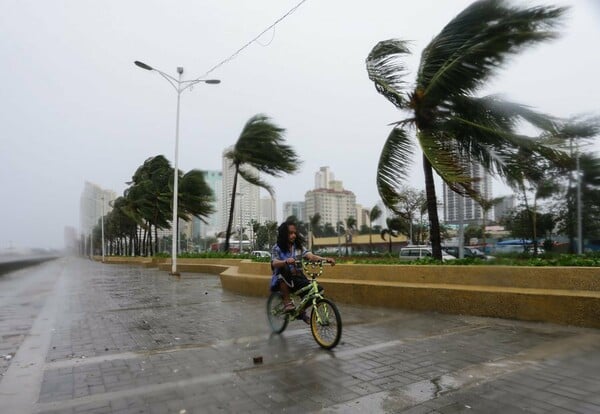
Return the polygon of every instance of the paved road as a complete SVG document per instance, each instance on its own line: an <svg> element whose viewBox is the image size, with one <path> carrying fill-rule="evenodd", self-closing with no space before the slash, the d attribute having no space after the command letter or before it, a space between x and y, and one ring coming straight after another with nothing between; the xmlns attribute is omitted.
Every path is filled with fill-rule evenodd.
<svg viewBox="0 0 600 414"><path fill-rule="evenodd" d="M83 259L65 258L5 275L0 281L0 357L0 390L0 412L9 414L38 413L267 413L271 412L380 413L600 413L600 331L544 324L339 305L345 327L341 343L332 353L318 348L304 322L293 322L282 335L269 335L265 317L265 299L245 297L222 291L218 277L210 275L184 274L180 282L154 269L95 263ZM252 363L256 356L263 356L263 364Z"/></svg>

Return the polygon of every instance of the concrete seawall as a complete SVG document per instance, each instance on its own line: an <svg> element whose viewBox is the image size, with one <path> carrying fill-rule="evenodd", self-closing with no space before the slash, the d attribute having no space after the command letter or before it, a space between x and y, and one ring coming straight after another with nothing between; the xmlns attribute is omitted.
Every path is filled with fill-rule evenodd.
<svg viewBox="0 0 600 414"><path fill-rule="evenodd" d="M600 328L600 268L580 267L454 266L395 265L340 264L333 267L327 267L318 282L326 289L326 295L336 301L346 303L458 314L484 316ZM240 294L266 297L269 293L270 267L269 263L235 259L179 259L178 266L179 271L219 274L223 288ZM170 259L154 264L164 270L170 270Z"/></svg>
<svg viewBox="0 0 600 414"><path fill-rule="evenodd" d="M7 273L23 268L36 265L44 262L58 258L58 256L38 256L34 257L27 257L13 258L7 259L0 261L0 276Z"/></svg>

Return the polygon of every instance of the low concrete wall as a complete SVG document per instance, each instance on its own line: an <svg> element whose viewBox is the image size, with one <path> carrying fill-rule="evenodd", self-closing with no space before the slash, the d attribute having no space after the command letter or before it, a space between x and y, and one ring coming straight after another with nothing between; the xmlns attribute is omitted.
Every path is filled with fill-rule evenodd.
<svg viewBox="0 0 600 414"><path fill-rule="evenodd" d="M337 265L332 268L327 268L318 282L325 288L327 296L337 301L346 303L458 314L464 314L556 323L600 328L600 269L596 268L473 266L355 265ZM243 260L238 267L232 267L220 274L223 288L243 294L266 297L269 293L270 268L268 263L255 263Z"/></svg>
<svg viewBox="0 0 600 414"><path fill-rule="evenodd" d="M50 260L54 260L58 258L58 256L41 256L37 257L26 257L5 259L0 262L0 275L1 275L23 268L36 265Z"/></svg>
<svg viewBox="0 0 600 414"><path fill-rule="evenodd" d="M333 267L326 267L318 282L326 289L326 295L336 301L355 304L458 314L463 314L555 323L600 328L600 268L580 267L454 266L339 264ZM269 296L270 263L236 259L178 259L178 271L183 272L194 272L219 274L224 289L246 295ZM170 259L156 259L150 264L168 272L171 266ZM119 263L147 265L148 258L126 258Z"/></svg>

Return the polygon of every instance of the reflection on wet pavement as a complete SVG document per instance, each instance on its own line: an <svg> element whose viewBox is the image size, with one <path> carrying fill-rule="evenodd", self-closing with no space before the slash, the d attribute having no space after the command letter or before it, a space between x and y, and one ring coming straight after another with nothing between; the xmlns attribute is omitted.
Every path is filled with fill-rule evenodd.
<svg viewBox="0 0 600 414"><path fill-rule="evenodd" d="M600 384L595 375L600 365L599 331L492 319L339 305L344 327L342 339L335 351L321 351L304 322L292 322L281 336L269 334L265 311L266 298L245 297L222 291L217 275L184 274L179 281L157 270L120 265L104 265L70 257L45 266L46 272L25 270L0 282L0 334L2 338L2 355L15 354L60 277L65 288L52 294L60 296L51 338L40 373L40 384L32 399L37 402L31 411L47 413L203 412L403 412L444 412L461 409L484 412L561 412L567 401L589 410L600 410ZM487 396L502 395L506 398L492 401Z"/></svg>

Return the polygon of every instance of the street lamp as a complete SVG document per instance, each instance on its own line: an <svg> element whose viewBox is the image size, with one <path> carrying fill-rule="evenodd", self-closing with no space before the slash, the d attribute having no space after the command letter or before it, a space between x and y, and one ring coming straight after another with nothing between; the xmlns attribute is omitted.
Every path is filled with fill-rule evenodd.
<svg viewBox="0 0 600 414"><path fill-rule="evenodd" d="M338 246L338 256L341 256L341 242L340 235L341 231L340 226L341 220L340 207L340 203L341 197L339 194L337 197L336 195L337 205L337 226Z"/></svg>
<svg viewBox="0 0 600 414"><path fill-rule="evenodd" d="M242 198L244 194L242 193L236 193L240 200L239 207L239 214L240 218L239 223L239 254L242 254Z"/></svg>
<svg viewBox="0 0 600 414"><path fill-rule="evenodd" d="M105 260L105 247L104 228L104 217L105 213L104 206L105 200L104 196L101 197L102 203L102 208L101 225L101 229L102 249L102 261L104 264Z"/></svg>
<svg viewBox="0 0 600 414"><path fill-rule="evenodd" d="M172 265L171 274L176 276L180 275L177 271L177 247L179 238L178 229L178 161L179 126L180 110L180 101L181 93L196 84L200 83L215 84L219 84L221 80L213 79L197 79L184 81L181 79L184 70L183 67L177 67L178 79L167 74L140 61L135 61L134 64L143 69L156 72L171 84L177 93L176 127L175 134L174 174L173 193L173 219L172 224L173 228L172 253Z"/></svg>

